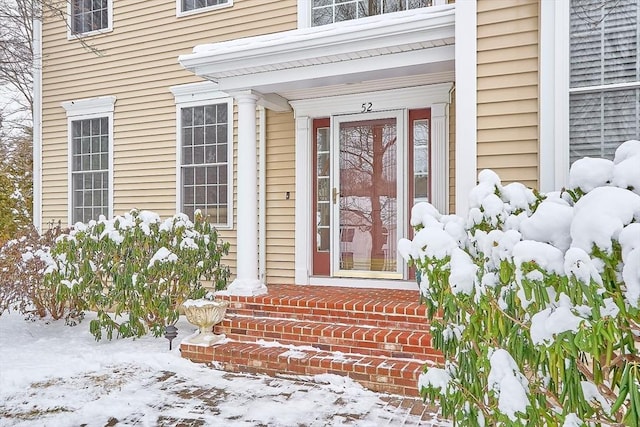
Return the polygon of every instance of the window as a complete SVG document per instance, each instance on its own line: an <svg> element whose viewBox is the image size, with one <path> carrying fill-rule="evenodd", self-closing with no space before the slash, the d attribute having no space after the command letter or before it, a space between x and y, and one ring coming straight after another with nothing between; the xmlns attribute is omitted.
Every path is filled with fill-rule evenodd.
<svg viewBox="0 0 640 427"><path fill-rule="evenodd" d="M613 2L597 0L572 0L570 8L570 27L569 48L570 54L569 87L569 117L570 163L584 156L612 158L617 147L623 142L630 139L640 139L640 36L638 31L640 18L640 3L636 0L620 0Z"/></svg>
<svg viewBox="0 0 640 427"><path fill-rule="evenodd" d="M71 20L70 25L72 34L82 34L96 32L102 30L111 30L111 16L112 0L72 0L70 4L71 6Z"/></svg>
<svg viewBox="0 0 640 427"><path fill-rule="evenodd" d="M180 107L180 128L181 150L180 176L181 186L181 211L192 218L195 211L199 209L213 223L226 226L230 224L232 187L230 164L232 152L232 141L229 115L232 110L229 102L184 107Z"/></svg>
<svg viewBox="0 0 640 427"><path fill-rule="evenodd" d="M113 158L113 115L116 98L111 96L63 102L62 107L66 110L68 122L68 145L69 164L68 171L69 192L68 196L69 204L68 223L85 222L98 219L101 214L110 219L113 214L112 170Z"/></svg>
<svg viewBox="0 0 640 427"><path fill-rule="evenodd" d="M232 6L233 0L177 0L179 7L179 14L194 11L199 11L210 10L219 8Z"/></svg>
<svg viewBox="0 0 640 427"><path fill-rule="evenodd" d="M410 147L412 147L410 171L413 180L410 184L410 193L414 199L409 201L411 206L419 202L429 202L431 194L430 165L430 123L430 110L425 109L413 110L409 112L409 131Z"/></svg>
<svg viewBox="0 0 640 427"><path fill-rule="evenodd" d="M108 116L88 119L71 121L71 152L72 160L71 165L72 223L81 222L85 223L92 219L97 220L100 215L109 216L109 122Z"/></svg>
<svg viewBox="0 0 640 427"><path fill-rule="evenodd" d="M627 139L640 139L640 70L639 37L640 4L635 0L618 0L614 2L599 0L573 0L553 2L541 2L540 73L540 190L553 191L568 185L570 163L583 156L612 157L616 148Z"/></svg>
<svg viewBox="0 0 640 427"><path fill-rule="evenodd" d="M431 6L434 4L434 0L312 0L311 15L311 20L312 26L318 26L370 16Z"/></svg>

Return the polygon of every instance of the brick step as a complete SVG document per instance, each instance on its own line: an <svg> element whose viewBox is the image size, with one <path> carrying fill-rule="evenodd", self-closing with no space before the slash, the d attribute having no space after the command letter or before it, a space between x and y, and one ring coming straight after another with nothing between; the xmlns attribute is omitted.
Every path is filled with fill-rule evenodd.
<svg viewBox="0 0 640 427"><path fill-rule="evenodd" d="M419 304L419 291L312 286L270 285L268 295L254 296L217 296L230 302L225 319L214 327L214 332L226 335L229 341L209 347L199 346L185 343L181 345L182 356L196 362L209 363L214 367L233 372L262 373L272 375L299 375L310 376L327 373L348 376L371 390L409 396L418 396L417 381L425 363L443 364L442 355L432 349L430 343L429 325L426 319L426 308Z"/></svg>
<svg viewBox="0 0 640 427"><path fill-rule="evenodd" d="M230 341L226 343L209 347L186 344L181 345L182 356L198 363L209 363L215 368L231 372L259 373L273 376L280 375L293 375L312 376L320 374L334 374L351 378L370 390L387 393L408 396L418 396L418 379L425 362L413 359L389 358L385 357L347 354L317 350L306 347L262 345L251 343Z"/></svg>
<svg viewBox="0 0 640 427"><path fill-rule="evenodd" d="M319 308L287 306L261 305L232 302L227 311L229 314L250 317L267 317L277 319L290 319L304 321L322 322L355 323L374 327L424 330L429 329L426 319L426 312L418 315L396 314L362 311L349 311L338 308Z"/></svg>
<svg viewBox="0 0 640 427"><path fill-rule="evenodd" d="M428 331L429 327L426 321L426 307L419 303L419 295L418 291L375 289L360 289L314 286L300 286L278 285L278 293L250 297L236 296L220 296L220 298L230 300L229 315L281 319L285 318L306 321L365 325L383 328L422 330Z"/></svg>
<svg viewBox="0 0 640 427"><path fill-rule="evenodd" d="M286 319L258 318L233 315L227 315L225 319L213 329L216 334L224 334L230 339L243 342L274 341L284 344L300 345L308 345L324 351L366 355L427 360L433 360L438 354L430 346L431 338L430 334L424 330L392 329L351 324L347 324L301 321Z"/></svg>

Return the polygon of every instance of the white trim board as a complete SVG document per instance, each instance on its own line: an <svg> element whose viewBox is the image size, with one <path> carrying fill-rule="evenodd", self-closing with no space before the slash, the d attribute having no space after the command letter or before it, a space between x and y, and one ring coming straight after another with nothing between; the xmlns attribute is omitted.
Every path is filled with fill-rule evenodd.
<svg viewBox="0 0 640 427"><path fill-rule="evenodd" d="M229 8L233 6L233 0L227 0L227 2L219 4L204 7L196 8L191 10L183 11L182 8L182 0L176 0L176 17L179 18L186 17L203 13Z"/></svg>
<svg viewBox="0 0 640 427"><path fill-rule="evenodd" d="M540 65L540 161L539 167L540 190L544 192L554 191L568 185L569 159L569 18L570 9L568 1L541 2L540 36L541 34Z"/></svg>
<svg viewBox="0 0 640 427"><path fill-rule="evenodd" d="M454 83L445 83L379 91L366 92L355 94L341 95L329 97L299 100L289 102L294 109L296 117L303 116L320 117L338 114L347 114L360 113L362 102L371 102L373 106L373 111L381 110L389 110L407 108L411 109L420 108L437 103L450 103L450 92Z"/></svg>
<svg viewBox="0 0 640 427"><path fill-rule="evenodd" d="M355 83L367 80L449 71L453 69L454 49L454 29L455 5L442 5L369 17L317 27L305 28L265 35L195 46L193 53L179 56L181 65L199 76L218 83L221 89L227 91L252 89L266 93L344 83Z"/></svg>
<svg viewBox="0 0 640 427"><path fill-rule="evenodd" d="M116 97L114 96L105 96L103 97L99 97L68 101L62 102L61 105L65 110L67 114L67 117L72 117L97 114L113 113L115 107Z"/></svg>
<svg viewBox="0 0 640 427"><path fill-rule="evenodd" d="M42 32L42 21L38 19L39 13L35 13L33 21L33 223L37 230L42 232L42 137Z"/></svg>
<svg viewBox="0 0 640 427"><path fill-rule="evenodd" d="M456 9L456 45L455 60L456 82L456 108L455 175L455 205L456 213L466 217L469 207L468 194L477 182L477 49L477 6L475 1L458 1Z"/></svg>

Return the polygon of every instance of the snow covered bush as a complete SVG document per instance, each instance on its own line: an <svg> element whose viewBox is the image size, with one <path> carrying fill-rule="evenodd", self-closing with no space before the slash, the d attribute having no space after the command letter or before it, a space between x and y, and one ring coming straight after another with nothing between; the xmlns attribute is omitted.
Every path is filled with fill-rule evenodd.
<svg viewBox="0 0 640 427"><path fill-rule="evenodd" d="M202 297L207 291L201 280L210 280L215 289L225 289L230 270L222 262L222 257L228 253L229 244L221 241L215 229L198 211L192 223L185 214L178 214L163 221L154 212L133 210L123 215L108 220L102 216L98 221L91 221L87 224L77 223L69 234L59 237L51 252L56 265L47 271L47 279L65 285L80 303L82 308L97 311L97 318L91 321L90 330L97 340L101 339L104 330L108 339L112 339L114 332L120 337L141 336L150 331L156 336L160 336L164 331L165 326L173 324L178 320L180 306L185 299Z"/></svg>
<svg viewBox="0 0 640 427"><path fill-rule="evenodd" d="M404 239L398 245L403 257L421 273L420 290L431 323L434 347L443 352L446 361L443 367L427 367L419 382L423 398L440 402L444 416L452 418L458 425L526 425L531 426L640 425L640 141L627 141L618 148L614 161L585 158L574 163L570 172L571 189L542 195L518 183L503 185L495 173L486 169L479 174L479 183L470 194L471 208L467 219L452 215L442 215L430 204L420 204L413 207L411 223L416 232L412 241Z"/></svg>
<svg viewBox="0 0 640 427"><path fill-rule="evenodd" d="M59 225L51 228L41 235L33 227L21 237L9 241L0 248L0 316L4 311L15 310L28 316L49 317L55 320L77 313L75 302L64 286L58 286L44 280L44 272L53 262L50 253L50 247L54 244L55 239L64 232Z"/></svg>

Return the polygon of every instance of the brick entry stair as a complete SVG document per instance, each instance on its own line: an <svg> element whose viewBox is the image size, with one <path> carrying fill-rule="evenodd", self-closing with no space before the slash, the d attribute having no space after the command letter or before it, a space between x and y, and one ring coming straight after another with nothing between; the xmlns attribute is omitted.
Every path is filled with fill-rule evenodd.
<svg viewBox="0 0 640 427"><path fill-rule="evenodd" d="M213 329L215 333L227 335L228 342L210 347L181 344L182 356L195 362L210 363L227 371L283 375L301 375L310 376L327 373L348 376L371 390L407 396L418 396L417 380L426 363L443 363L442 356L430 347L429 329L425 316L425 307L419 304L419 291L287 285L271 285L267 295L253 297L231 296L220 297L231 301L225 319Z"/></svg>

